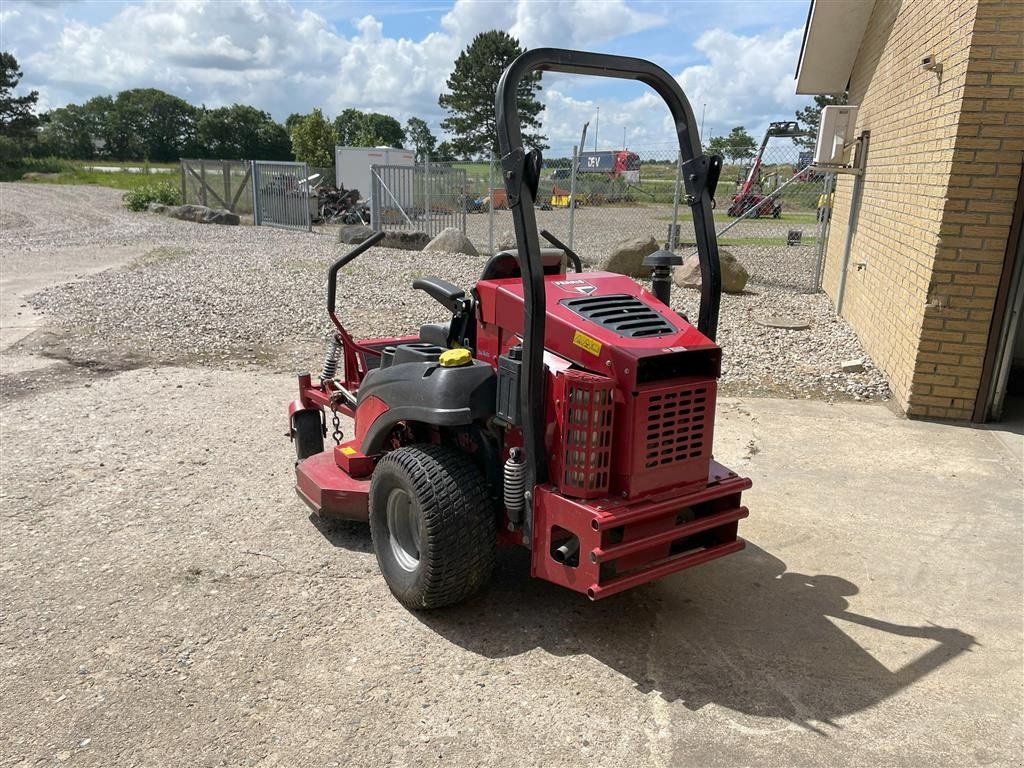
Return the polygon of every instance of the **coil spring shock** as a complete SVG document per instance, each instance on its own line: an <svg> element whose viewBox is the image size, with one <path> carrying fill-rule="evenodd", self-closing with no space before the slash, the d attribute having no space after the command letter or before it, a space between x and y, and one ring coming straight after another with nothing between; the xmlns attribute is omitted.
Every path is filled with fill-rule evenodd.
<svg viewBox="0 0 1024 768"><path fill-rule="evenodd" d="M521 450L516 447L510 449L509 456L504 465L503 476L503 486L504 502L510 520L514 523L521 521L524 508L525 498L525 465L521 460Z"/></svg>
<svg viewBox="0 0 1024 768"><path fill-rule="evenodd" d="M340 342L336 336L332 338L331 343L326 354L320 375L321 380L331 380L335 378L337 372L340 354L342 347Z"/></svg>

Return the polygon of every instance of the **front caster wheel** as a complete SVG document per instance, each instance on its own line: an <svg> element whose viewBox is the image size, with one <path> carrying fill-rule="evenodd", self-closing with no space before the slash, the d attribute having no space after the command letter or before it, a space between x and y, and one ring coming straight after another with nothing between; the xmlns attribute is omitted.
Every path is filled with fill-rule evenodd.
<svg viewBox="0 0 1024 768"><path fill-rule="evenodd" d="M374 469L369 498L369 518L374 551L385 580L398 601L410 609L437 608L462 601L478 591L488 582L494 564L496 545L496 513L485 482L480 472L467 456L446 446L423 444L397 449L385 455Z"/></svg>
<svg viewBox="0 0 1024 768"><path fill-rule="evenodd" d="M324 451L324 437L320 411L308 410L302 410L295 413L292 417L292 436L296 452L296 458L297 462Z"/></svg>

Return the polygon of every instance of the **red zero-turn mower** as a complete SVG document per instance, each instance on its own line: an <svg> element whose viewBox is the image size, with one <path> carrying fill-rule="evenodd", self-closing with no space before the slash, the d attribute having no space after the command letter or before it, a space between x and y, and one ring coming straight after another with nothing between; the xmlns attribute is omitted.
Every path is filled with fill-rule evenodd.
<svg viewBox="0 0 1024 768"><path fill-rule="evenodd" d="M598 599L743 549L736 526L749 513L739 500L751 483L712 460L715 402L722 350L714 343L720 298L720 269L710 205L722 159L702 155L690 105L673 77L654 64L640 59L554 49L534 49L517 58L502 75L496 94L497 125L505 190L514 221L519 251L494 254L470 293L435 277L412 282L451 311L451 322L422 326L416 336L354 341L335 314L337 271L382 239L379 232L333 264L328 273L328 313L336 332L319 377L299 376L299 396L289 407L290 433L297 449L297 491L315 513L327 519L368 520L378 563L391 592L407 607L419 609L455 604L479 590L490 578L497 546L522 545L531 550L531 574ZM669 106L678 132L687 200L692 209L703 280L697 328L667 307L671 265L681 263L676 255L659 251L646 259L654 269L653 294L623 275L582 271L578 256L545 232L552 249L540 247L534 210L541 165L541 153L523 149L516 99L520 78L536 70L636 79L654 88ZM337 414L354 417L355 438L343 440ZM323 441L332 425L336 445L325 451ZM567 256L577 274L564 274Z"/></svg>

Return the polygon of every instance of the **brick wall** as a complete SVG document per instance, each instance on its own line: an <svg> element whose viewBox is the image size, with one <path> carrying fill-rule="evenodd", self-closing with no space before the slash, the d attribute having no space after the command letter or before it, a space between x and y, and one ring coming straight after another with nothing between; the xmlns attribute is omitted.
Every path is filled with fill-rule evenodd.
<svg viewBox="0 0 1024 768"><path fill-rule="evenodd" d="M1024 0L982 0L978 6L969 55L969 62L937 252L929 288L929 305L924 318L921 342L908 410L909 414L969 420L975 405L992 316L1024 155Z"/></svg>
<svg viewBox="0 0 1024 768"><path fill-rule="evenodd" d="M877 0L851 76L849 103L860 105L857 129L871 131L860 209L855 221L842 314L852 325L868 353L888 377L898 404L912 415L969 418L977 388L985 342L1020 169L1021 47L1019 18L1024 17L1024 0L1002 2L905 0L901 3ZM823 276L824 289L836 301L854 179L850 176L840 177ZM931 53L942 66L941 77L920 68L920 60Z"/></svg>

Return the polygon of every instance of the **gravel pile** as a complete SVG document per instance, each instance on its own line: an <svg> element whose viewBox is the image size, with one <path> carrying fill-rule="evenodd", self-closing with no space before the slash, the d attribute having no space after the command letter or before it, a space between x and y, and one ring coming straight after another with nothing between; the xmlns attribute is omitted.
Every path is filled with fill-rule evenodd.
<svg viewBox="0 0 1024 768"><path fill-rule="evenodd" d="M100 188L2 185L4 220L25 222L0 232L0 252L28 249L44 252L51 247L151 242L155 245L146 257L130 265L44 291L32 297L31 304L44 312L60 334L31 337L23 344L78 362L122 369L143 365L198 362L230 367L256 362L277 371L317 369L328 327L324 309L327 265L341 253L332 228L309 234L263 228L198 225L146 214L132 214L120 208L120 192ZM724 348L723 393L867 399L887 396L885 378L868 361L847 323L835 317L824 295L803 295L755 284L747 295L723 297L720 340ZM446 310L410 284L418 276L435 275L468 288L478 276L486 258L375 248L341 272L338 289L339 313L357 338L412 333L422 323L444 320ZM806 331L790 331L761 327L758 317L785 314L811 323ZM673 306L696 318L698 292L675 290ZM626 234L604 228L602 235L591 222L585 235L589 242L611 242ZM864 373L840 373L839 362L853 358L865 359ZM45 213L61 206L74 210L58 218ZM486 226L486 216L469 218Z"/></svg>

